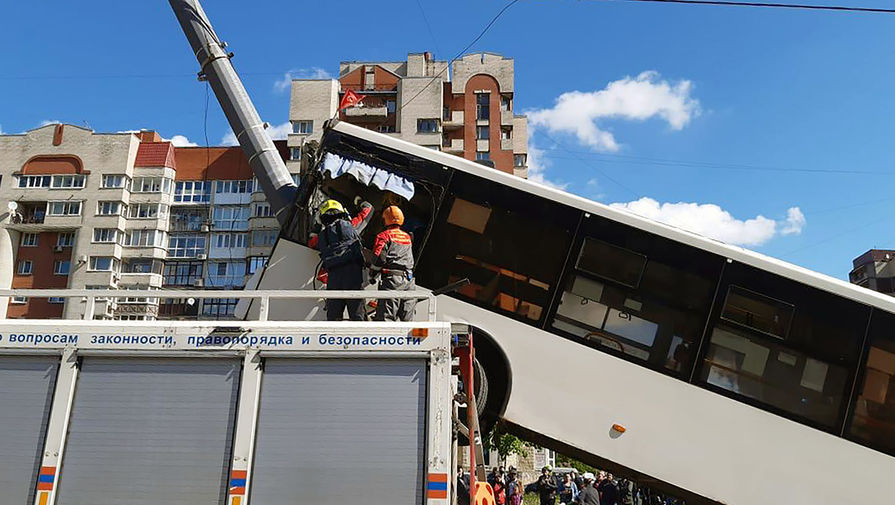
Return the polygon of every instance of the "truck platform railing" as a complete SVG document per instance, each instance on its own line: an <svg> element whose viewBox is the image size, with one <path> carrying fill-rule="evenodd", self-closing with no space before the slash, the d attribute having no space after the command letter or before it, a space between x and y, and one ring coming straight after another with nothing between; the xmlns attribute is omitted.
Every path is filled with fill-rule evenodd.
<svg viewBox="0 0 895 505"><path fill-rule="evenodd" d="M356 291L334 290L188 290L163 289L155 290L142 289L138 290L128 289L14 289L0 289L0 303L5 302L5 298L21 297L32 298L62 298L71 299L80 298L86 305L82 319L89 320L94 319L96 302L108 299L138 298L157 299L214 299L219 298L256 299L260 302L257 321L267 321L271 299L411 299L427 301L427 321L436 321L436 294L430 291L419 290L409 291L382 291L360 290Z"/></svg>

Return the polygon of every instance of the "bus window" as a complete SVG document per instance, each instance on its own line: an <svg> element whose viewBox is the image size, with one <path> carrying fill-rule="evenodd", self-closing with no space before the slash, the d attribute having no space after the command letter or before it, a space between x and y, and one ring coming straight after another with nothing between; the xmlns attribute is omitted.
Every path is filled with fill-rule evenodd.
<svg viewBox="0 0 895 505"><path fill-rule="evenodd" d="M420 259L417 275L420 286L435 288L465 278L472 283L456 292L455 296L532 324L541 321L558 282L581 212L543 198L461 172L455 172L449 188L449 197L442 203L434 229Z"/></svg>
<svg viewBox="0 0 895 505"><path fill-rule="evenodd" d="M551 324L553 331L577 338L593 346L681 377L689 377L695 351L709 315L715 290L724 260L718 256L614 222L591 215L582 224L580 244L572 257L578 259L569 267Z"/></svg>
<svg viewBox="0 0 895 505"><path fill-rule="evenodd" d="M851 438L882 451L895 455L895 332L895 315L877 309L872 316L868 341L869 348L862 369L863 378L856 393L857 397L854 402L848 435Z"/></svg>
<svg viewBox="0 0 895 505"><path fill-rule="evenodd" d="M834 430L841 425L845 402L854 375L861 343L868 321L870 309L857 303L739 263L732 263L726 266L720 292L728 294L719 298L716 319L712 328L699 377L710 388L740 397L829 431Z"/></svg>

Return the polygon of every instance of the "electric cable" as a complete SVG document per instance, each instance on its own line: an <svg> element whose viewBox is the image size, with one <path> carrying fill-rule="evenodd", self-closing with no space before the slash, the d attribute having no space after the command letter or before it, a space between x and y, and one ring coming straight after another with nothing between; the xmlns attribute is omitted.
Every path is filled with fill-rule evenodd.
<svg viewBox="0 0 895 505"><path fill-rule="evenodd" d="M597 0L605 2L629 2L652 3L685 4L695 5L718 6L744 7L775 8L810 10L817 10L847 12L864 13L882 13L891 14L895 13L895 9L889 8L857 7L830 5L804 4L794 4L774 2L761 2L745 1L723 0Z"/></svg>
<svg viewBox="0 0 895 505"><path fill-rule="evenodd" d="M421 89L409 100L401 104L402 108L409 104L421 94L444 73L450 68L451 64L462 56L471 47L482 38L501 16L511 7L516 4L519 0L513 0L503 7L489 22L475 38L470 43L445 65L445 67L439 72Z"/></svg>

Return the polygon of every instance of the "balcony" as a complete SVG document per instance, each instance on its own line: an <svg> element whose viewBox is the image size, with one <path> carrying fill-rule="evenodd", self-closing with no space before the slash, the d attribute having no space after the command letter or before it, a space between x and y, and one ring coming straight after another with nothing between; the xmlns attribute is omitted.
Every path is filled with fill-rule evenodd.
<svg viewBox="0 0 895 505"><path fill-rule="evenodd" d="M512 111L501 109L500 112L500 124L503 126L513 126L513 121L514 115Z"/></svg>
<svg viewBox="0 0 895 505"><path fill-rule="evenodd" d="M362 106L358 107L352 107L345 110L344 113L346 117L354 119L363 119L378 120L385 119L388 115L388 110L386 106L379 106L369 107Z"/></svg>
<svg viewBox="0 0 895 505"><path fill-rule="evenodd" d="M448 139L450 140L443 143L443 151L451 153L458 153L462 154L464 151L464 139Z"/></svg>
<svg viewBox="0 0 895 505"><path fill-rule="evenodd" d="M132 285L140 285L152 287L161 287L163 278L161 274L157 273L139 272L133 272L129 273L120 273L120 282Z"/></svg>
<svg viewBox="0 0 895 505"><path fill-rule="evenodd" d="M397 84L362 84L358 85L354 84L341 84L340 86L343 93L350 90L363 94L374 93L397 93Z"/></svg>
<svg viewBox="0 0 895 505"><path fill-rule="evenodd" d="M464 110L454 110L450 112L449 117L444 117L442 125L445 130L450 130L462 128L464 125Z"/></svg>
<svg viewBox="0 0 895 505"><path fill-rule="evenodd" d="M500 142L501 150L508 151L512 151L513 149L513 142L511 138L501 138Z"/></svg>

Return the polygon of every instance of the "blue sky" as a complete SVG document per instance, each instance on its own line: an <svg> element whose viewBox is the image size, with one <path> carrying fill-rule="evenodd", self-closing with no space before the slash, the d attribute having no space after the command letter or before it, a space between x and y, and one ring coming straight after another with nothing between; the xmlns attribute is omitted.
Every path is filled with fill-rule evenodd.
<svg viewBox="0 0 895 505"><path fill-rule="evenodd" d="M895 204L895 169L892 165L895 106L892 34L895 16L569 0L521 0L470 51L494 51L516 58L516 111L528 111L539 120L530 141L540 155L534 161L537 177L587 196L696 229L843 279L852 259L871 247L895 247L889 232L888 210ZM52 120L88 125L99 132L151 128L169 138L177 134L204 145L205 86L194 79L196 64L166 2L78 2L47 1L6 4L0 47L5 48L0 81L0 131L19 132ZM401 60L409 52L432 50L440 60L452 57L470 41L505 2L486 0L444 2L407 0L377 4L347 1L339 2L268 1L255 8L238 1L204 2L218 33L237 54L234 62L264 119L277 126L287 120L288 94L275 85L287 73L337 72L339 60ZM212 96L207 129L210 144L220 144L229 130ZM612 135L612 147L568 127L577 121L590 130ZM561 97L579 100L572 113L554 106ZM861 6L892 7L885 0L861 0Z"/></svg>

